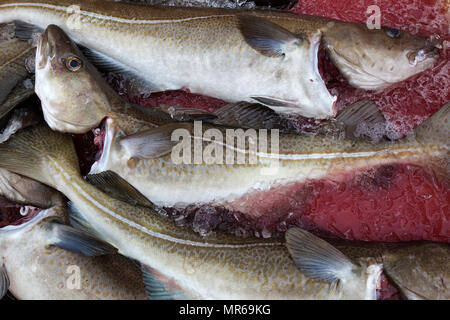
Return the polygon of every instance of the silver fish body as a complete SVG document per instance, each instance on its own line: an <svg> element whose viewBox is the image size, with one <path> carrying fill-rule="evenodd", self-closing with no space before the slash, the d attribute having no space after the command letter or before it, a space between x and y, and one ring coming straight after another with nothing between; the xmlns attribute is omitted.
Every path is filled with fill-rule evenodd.
<svg viewBox="0 0 450 320"><path fill-rule="evenodd" d="M300 114L307 117L326 118L334 116L336 112L335 104L336 98L329 93L319 73L317 53L323 35L327 36L329 19L305 16L299 16L277 11L242 11L219 9L151 7L120 3L105 3L98 1L81 1L75 6L70 2L55 2L50 0L39 2L6 2L0 5L0 21L21 20L45 28L50 24L56 24L65 30L71 38L146 79L156 91L187 88L191 91L233 102L258 100L280 113ZM389 77L395 75L395 81L407 78L431 66L436 59L437 54L427 54L427 58L414 67L408 62L407 55L419 48L432 47L427 39L405 34L399 46L380 30L374 31L355 24L345 24L344 30L353 30L360 43L349 45L331 33L326 40L334 55L352 56L358 53L357 46L367 49L373 60L379 59L382 64L369 64L361 57L354 63L347 59L355 74L362 68L371 83L370 89L386 86L386 81L375 82L387 73ZM388 57L395 54L397 63L391 67ZM377 74L379 66L383 68L381 75ZM267 30L261 36L258 30ZM273 40L269 34L276 34Z"/></svg>

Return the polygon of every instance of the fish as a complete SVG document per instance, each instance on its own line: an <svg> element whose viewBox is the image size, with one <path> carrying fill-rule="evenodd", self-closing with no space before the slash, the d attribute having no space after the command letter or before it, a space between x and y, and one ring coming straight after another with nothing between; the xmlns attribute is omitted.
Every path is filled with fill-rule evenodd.
<svg viewBox="0 0 450 320"><path fill-rule="evenodd" d="M83 66L75 72L68 70L63 63L55 64L51 69L56 71L40 75L41 70L36 70L37 86L45 86L46 94L41 96L44 113L47 108L53 115L52 121L47 121L53 129L64 129L64 117L74 125L85 124L85 116L96 111L100 115L85 128L97 125L106 117L104 148L101 156L89 172L93 174L111 170L118 174L157 206L182 210L193 206L200 207L224 208L231 212L239 212L250 218L257 218L262 214L256 205L243 205L248 199L264 197L266 190L280 190L295 183L303 183L314 179L329 178L338 181L348 173L388 164L402 163L435 164L436 169L444 168L438 163L427 159L448 159L448 133L442 133L427 129L432 124L439 128L448 117L448 105L416 131L418 138L413 136L397 141L381 141L377 143L364 140L354 140L353 133L361 123L380 126L385 125L385 120L373 102L361 101L347 108L337 116L337 120L344 126L331 135L324 129L324 134L304 135L288 134L273 132L273 140L279 143L279 151L271 150L271 154L255 153L257 164L239 163L215 162L208 164L203 161L177 164L172 161L172 149L175 143L171 139L171 133L178 129L188 129L192 133L196 118L179 121L180 117L191 114L184 109L174 108L174 112L169 111L172 107L162 108L158 111L129 104L111 89L95 68L64 32L58 26L49 26L38 41L39 47L52 53L57 63L65 56L76 57ZM277 128L268 124L276 124L278 120L255 106L232 105L228 110L214 113L217 118L202 122L198 140L202 142L202 149L220 147L224 156L229 152L242 155L248 160L250 147L244 143L245 149L238 152L231 146L216 145L202 136L209 130L218 130L224 138L228 129L238 130L220 124L231 121L226 117L232 115L251 118L253 128ZM133 116L131 110L140 110L144 112L153 112L153 117ZM38 63L48 64L49 54L37 58ZM267 130L267 152L272 139L271 131ZM252 131L239 131L244 135Z"/></svg>
<svg viewBox="0 0 450 320"><path fill-rule="evenodd" d="M45 120L52 129L63 132L74 133L84 133L99 126L105 117L111 119L126 135L165 124L198 120L204 120L225 126L260 128L277 128L286 132L297 132L292 124L286 119L280 117L273 110L261 105L242 102L235 104L229 104L213 113L191 108L184 108L177 106L162 106L154 108L147 108L128 102L114 91L96 68L83 53L83 49L78 46L62 29L55 25L49 25L39 38L37 43L36 72L36 92L40 99ZM67 58L72 63L77 64L76 69L67 68Z"/></svg>
<svg viewBox="0 0 450 320"><path fill-rule="evenodd" d="M95 185L105 183L133 199L138 191L113 172L91 177L92 184L83 179L79 173L77 156L70 136L51 130L44 124L23 129L0 145L0 166L16 173L24 175L56 188L70 199L70 219L77 228L90 233L117 249L118 253L140 262L147 293L150 299L352 299L374 299L383 267L381 260L363 258L354 262L334 246L302 229L294 228L287 232L285 241L280 239L239 238L218 232L207 237L202 237L188 228L183 228L156 211L152 204L146 206L117 199L100 190ZM424 255L436 253L431 250L419 250L422 255L416 259L419 264L422 258L432 262L432 257ZM442 249L448 260L448 246L444 244L434 244ZM446 272L439 275L446 283L448 276ZM401 265L403 259L397 259L393 266ZM434 286L435 282L419 284L423 286ZM403 268L392 268L394 273ZM437 267L433 272L439 272ZM444 296L439 292L438 297Z"/></svg>
<svg viewBox="0 0 450 320"><path fill-rule="evenodd" d="M30 60L34 59L36 49L28 42L15 38L0 42L0 118L2 118L19 104L34 94L34 86L32 76L27 66L31 64Z"/></svg>
<svg viewBox="0 0 450 320"><path fill-rule="evenodd" d="M116 254L107 246L91 236L73 228L66 224L68 209L64 203L39 212L20 225L12 225L0 228L0 297L9 289L16 299L25 300L143 300L147 299L139 267L133 262L120 255ZM77 248L80 252L67 251L64 247L72 249ZM102 246L104 251L98 250ZM105 253L101 255L93 255L101 253Z"/></svg>
<svg viewBox="0 0 450 320"><path fill-rule="evenodd" d="M147 5L158 6L164 6L187 7L204 7L227 8L254 8L256 4L254 1L250 1L244 0L245 1L233 0L141 0L133 0L127 2L138 3L142 3ZM270 5L274 2L277 3L277 1L259 1L258 5Z"/></svg>
<svg viewBox="0 0 450 320"><path fill-rule="evenodd" d="M391 30L369 30L365 25L346 23L319 17L295 15L291 13L273 10L251 10L204 8L153 7L138 4L80 0L76 5L69 1L46 0L42 1L4 1L0 6L0 23L15 20L28 23L43 29L52 24L58 25L76 42L90 50L90 59L110 71L122 70L146 82L153 92L188 88L191 92L213 97L234 103L243 101L261 103L281 114L293 114L320 119L330 118L336 116L336 97L329 92L319 72L317 53L322 42L343 74L355 80L349 79L353 86L374 90L408 78L431 67L439 56L440 41L398 31L399 36L390 37ZM356 41L347 41L348 34ZM344 33L336 35L337 28Z"/></svg>
<svg viewBox="0 0 450 320"><path fill-rule="evenodd" d="M250 199L264 199L267 191L284 193L291 188L314 180L329 179L336 182L343 181L351 174L387 165L405 164L419 166L436 174L443 183L449 183L449 135L448 126L450 103L446 103L437 113L425 121L408 136L400 140L373 142L332 135L304 135L280 134L276 131L236 130L232 131L200 122L166 125L125 136L109 118L106 122L103 152L98 161L93 164L90 173L94 174L110 170L118 174L158 206L180 210L195 207L223 208L231 212L238 212L249 218L258 218L265 212ZM375 106L370 103L355 106L362 115ZM353 122L358 124L358 115Z"/></svg>

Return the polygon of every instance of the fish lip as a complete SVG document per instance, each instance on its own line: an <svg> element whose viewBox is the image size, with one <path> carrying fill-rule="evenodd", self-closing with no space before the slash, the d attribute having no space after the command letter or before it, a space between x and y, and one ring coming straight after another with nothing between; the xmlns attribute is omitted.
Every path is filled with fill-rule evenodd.
<svg viewBox="0 0 450 320"><path fill-rule="evenodd" d="M439 36L431 36L426 40L426 44L423 46L410 51L407 53L407 57L411 65L416 65L419 63L428 59L433 59L433 60L437 59L440 55L440 49L442 49L442 45Z"/></svg>

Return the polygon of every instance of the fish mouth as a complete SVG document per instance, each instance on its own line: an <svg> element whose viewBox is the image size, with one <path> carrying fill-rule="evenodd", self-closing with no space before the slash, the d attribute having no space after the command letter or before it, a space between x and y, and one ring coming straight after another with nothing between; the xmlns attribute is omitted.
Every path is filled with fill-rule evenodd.
<svg viewBox="0 0 450 320"><path fill-rule="evenodd" d="M51 102L41 100L41 104L44 115L44 118L48 124L53 130L74 133L85 133L97 125L93 122L85 121L73 121L60 117L53 112L52 111Z"/></svg>
<svg viewBox="0 0 450 320"><path fill-rule="evenodd" d="M440 55L440 49L442 49L442 45L441 45L439 36L435 36L427 39L425 47L418 48L407 53L407 57L410 64L414 66L419 63L429 59L433 60L437 59Z"/></svg>
<svg viewBox="0 0 450 320"><path fill-rule="evenodd" d="M17 219L12 221L8 221L8 224L0 228L0 234L4 233L13 232L16 230L21 230L31 225L33 225L40 221L47 216L51 215L50 210L43 210L38 208L34 208L30 213ZM21 207L22 208L25 206Z"/></svg>

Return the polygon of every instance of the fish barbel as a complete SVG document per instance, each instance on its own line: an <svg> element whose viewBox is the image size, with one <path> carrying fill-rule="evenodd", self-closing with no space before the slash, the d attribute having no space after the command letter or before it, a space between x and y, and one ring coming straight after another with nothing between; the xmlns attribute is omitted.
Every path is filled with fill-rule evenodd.
<svg viewBox="0 0 450 320"><path fill-rule="evenodd" d="M75 5L70 1L3 1L0 5L0 22L18 20L30 23L44 29L50 24L58 25L75 41L91 49L92 59L115 70L125 70L147 81L155 92L187 88L192 92L223 99L230 102L247 101L263 103L279 113L300 114L307 117L326 118L334 116L336 112L335 97L329 93L319 73L317 52L322 39L333 61L353 86L369 89L378 89L410 77L432 66L438 57L437 41L415 36L400 31L393 33L388 29L370 30L364 25L346 23L318 17L300 16L284 12L269 10L244 10L201 8L152 7L126 3L81 0Z"/></svg>
<svg viewBox="0 0 450 320"><path fill-rule="evenodd" d="M54 187L66 195L72 202L71 218L80 226L92 230L104 240L118 249L119 253L141 262L147 289L151 298L181 297L214 299L375 299L383 263L372 257L357 259L357 264L349 259L340 251L328 243L297 227L288 231L285 241L272 239L268 240L254 238L240 239L220 233L204 238L190 230L180 227L158 213L150 206L142 206L115 199L87 182L80 176L76 154L70 136L53 131L43 125L22 130L0 145L0 166L17 173L25 175ZM110 187L128 184L117 176L109 175L107 180ZM448 259L448 246L436 244L441 250L438 254L445 254L444 259ZM434 250L418 250L422 254L436 254ZM448 274L438 274L447 282ZM434 286L432 282L420 284L424 286ZM427 261L431 261L432 257L421 256ZM157 292L151 291L158 284ZM442 272L435 268L432 273ZM168 292L161 293L163 286Z"/></svg>
<svg viewBox="0 0 450 320"><path fill-rule="evenodd" d="M135 264L124 257L116 254L97 256L89 256L64 250L60 246L67 244L80 246L77 236L86 236L82 233L65 225L68 213L66 205L60 205L40 212L29 220L19 225L13 225L0 228L0 267L7 276L9 284L8 289L17 299L30 300L97 300L101 299L114 300L122 300L147 299L141 279L141 272ZM93 239L85 238L85 244Z"/></svg>

